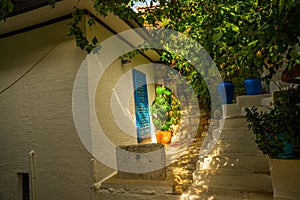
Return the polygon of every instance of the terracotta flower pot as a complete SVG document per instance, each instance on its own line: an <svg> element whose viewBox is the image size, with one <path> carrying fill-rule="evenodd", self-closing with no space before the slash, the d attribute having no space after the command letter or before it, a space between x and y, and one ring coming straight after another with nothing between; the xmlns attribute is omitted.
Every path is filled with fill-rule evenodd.
<svg viewBox="0 0 300 200"><path fill-rule="evenodd" d="M169 144L171 141L172 136L172 132L170 130L166 131L163 131L161 130L157 132L156 135L157 142L164 145Z"/></svg>

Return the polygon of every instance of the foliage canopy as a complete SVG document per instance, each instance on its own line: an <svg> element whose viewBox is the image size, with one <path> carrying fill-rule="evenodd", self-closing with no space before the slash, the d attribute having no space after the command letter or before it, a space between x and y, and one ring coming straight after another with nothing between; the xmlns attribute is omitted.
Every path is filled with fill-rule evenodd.
<svg viewBox="0 0 300 200"><path fill-rule="evenodd" d="M300 28L300 0L238 0L234 1L230 0L174 0L170 1L164 0L150 0L150 5L144 8L139 12L134 12L132 8L136 2L146 2L146 0L93 0L93 5L95 10L100 17L107 16L110 12L125 20L134 20L143 26L172 29L183 33L194 40L200 43L213 59L224 79L233 81L237 89L242 87L244 78L263 77L267 83L281 66L291 69L296 63L300 63L300 54L296 47L299 42ZM203 105L210 105L209 93L201 76L188 61L179 56L175 53L170 51L163 51L161 54L161 60L168 64L186 77L188 81L193 87ZM88 40L80 26L82 18L83 12L75 7L73 15L73 22L69 24L70 28L69 34L75 37L77 45L83 50L89 52L97 45L98 41L96 37L92 37L91 41ZM0 19L5 19L9 13L13 11L13 5L11 0L2 0L0 4ZM91 19L88 23L92 27L95 22ZM50 0L51 6L56 1ZM153 7L153 3L160 3ZM236 91L239 95L242 91Z"/></svg>

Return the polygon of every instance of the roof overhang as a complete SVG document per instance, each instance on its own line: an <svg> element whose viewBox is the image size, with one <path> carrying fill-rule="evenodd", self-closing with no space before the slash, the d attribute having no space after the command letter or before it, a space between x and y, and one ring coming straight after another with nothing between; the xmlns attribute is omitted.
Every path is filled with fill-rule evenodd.
<svg viewBox="0 0 300 200"><path fill-rule="evenodd" d="M49 5L41 4L41 7L36 7L31 10L26 10L26 12L20 13L9 17L4 21L0 21L0 37L16 34L29 27L38 27L37 25L52 21L56 19L63 19L67 17L71 17L75 7L80 8L78 9L86 10L90 13L95 16L108 27L109 27L111 32L115 33L120 33L124 31L141 27L138 23L134 21L127 21L121 20L118 16L111 14L105 17L98 17L93 7L92 1L64 0L56 2L54 9ZM155 51L147 51L143 53L152 61L155 62L159 61L159 54ZM131 38L142 37L147 37L147 34L136 33L138 34Z"/></svg>

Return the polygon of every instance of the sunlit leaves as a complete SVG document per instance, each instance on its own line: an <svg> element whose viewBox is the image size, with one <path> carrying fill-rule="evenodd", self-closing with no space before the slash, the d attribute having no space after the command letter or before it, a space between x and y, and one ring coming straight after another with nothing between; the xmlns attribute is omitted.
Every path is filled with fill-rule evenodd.
<svg viewBox="0 0 300 200"><path fill-rule="evenodd" d="M81 27L81 25L83 18L83 14L84 14L82 10L77 9L72 13L73 21L68 24L70 27L68 35L76 37L75 38L77 46L88 53L89 53L95 48L98 41L99 40L95 37L93 37L92 42L89 41ZM88 24L91 26L95 24L94 20L90 19L89 21L88 19Z"/></svg>

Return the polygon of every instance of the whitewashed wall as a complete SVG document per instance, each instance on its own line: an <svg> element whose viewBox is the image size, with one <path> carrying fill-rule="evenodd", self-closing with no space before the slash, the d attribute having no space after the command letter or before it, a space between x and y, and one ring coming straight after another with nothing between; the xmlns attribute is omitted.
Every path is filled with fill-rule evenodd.
<svg viewBox="0 0 300 200"><path fill-rule="evenodd" d="M94 73L99 70L102 71L102 64L106 62L107 58L95 55L95 57L91 56L91 58L87 59L88 82L86 85L89 91L89 103L91 115L90 121L92 136L92 150L98 161L95 166L96 177L95 182L101 181L115 171L115 168L101 164L103 155L108 157L109 160L103 163L106 164L110 164L115 161L116 158L115 147L119 145L126 145L137 144L137 136L135 122L134 93L133 84L132 69L135 68L146 74L147 83L148 82L153 84L147 85L148 93L148 100L150 105L154 98L154 71L153 64L147 59L143 55L139 55L131 59L130 58L130 63L122 64L121 59L118 58L111 63L104 71L100 78ZM90 32L97 35L101 42L115 35L108 31L103 27L98 24L90 29L88 26L86 30L89 36ZM128 44L124 43L119 46L113 43L109 45L109 49L105 50L108 55L113 54L119 50L123 45L128 46ZM104 140L103 136L97 137L98 127L100 126L103 131L104 137L110 142L103 142L104 146L100 141ZM108 151L107 152L107 146L113 148ZM88 16L85 20L89 20ZM100 50L102 52L103 45ZM95 118L92 117L94 114Z"/></svg>
<svg viewBox="0 0 300 200"><path fill-rule="evenodd" d="M28 151L35 151L36 189L37 199L49 200L58 199L70 199L74 200L91 199L92 193L90 186L92 184L90 156L81 143L74 127L72 115L72 89L76 73L85 56L83 52L76 48L74 40L66 35L68 21L63 21L58 23L9 37L0 40L0 87L2 92L6 87L10 87L0 95L0 123L1 137L0 142L1 166L0 170L1 182L0 191L2 199L17 199L17 172L30 172ZM11 86L16 79L21 79ZM26 73L31 68L33 69Z"/></svg>
<svg viewBox="0 0 300 200"><path fill-rule="evenodd" d="M10 200L19 199L20 186L18 182L17 173L21 172L30 173L29 153L32 149L35 153L36 189L37 199L47 200L60 199L84 200L93 198L93 192L91 186L95 181L99 181L111 174L114 170L98 162L93 166L91 162L92 156L83 145L77 133L73 119L72 106L72 93L77 72L85 58L86 54L76 47L74 40L66 34L68 30L67 24L68 20L8 37L0 40L0 91L3 91L0 95L0 155L1 159L0 170L0 199ZM90 122L90 127L93 127L93 123L100 123L104 128L107 135L116 145L136 143L135 133L129 135L120 129L114 121L110 110L112 94L111 92L117 81L121 77L133 67L150 62L140 55L126 65L122 65L119 59L115 60L105 73L97 87L97 95L95 101L98 122ZM128 78L128 82L130 101L128 107L130 115L134 116L133 92L132 79ZM103 28L105 27L97 26L97 31L102 41L113 34ZM153 101L154 89L153 85L148 85L149 102ZM147 79L153 79L152 72L145 68L141 68L148 74ZM88 96L83 96L82 101L90 100ZM89 87L87 82L86 89Z"/></svg>

